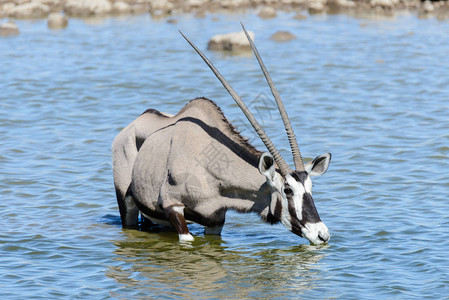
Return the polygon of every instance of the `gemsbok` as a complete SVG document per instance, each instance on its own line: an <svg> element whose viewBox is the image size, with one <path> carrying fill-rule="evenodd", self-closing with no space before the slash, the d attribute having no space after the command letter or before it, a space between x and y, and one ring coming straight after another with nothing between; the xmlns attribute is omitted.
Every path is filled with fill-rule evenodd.
<svg viewBox="0 0 449 300"><path fill-rule="evenodd" d="M243 29L275 99L284 124L292 152L295 170L291 169L240 97L202 52L185 36L181 34L206 63L239 106L265 145L269 152L258 151L236 131L215 103L205 98L198 98L190 101L174 116L151 109L147 110L118 134L112 145L114 182L123 227L137 227L139 211L153 223L175 227L181 241L190 241L194 239L187 226L187 222L195 222L205 226L205 234L220 234L224 225L226 212L231 209L242 213L255 212L266 222L273 224L281 222L288 230L307 239L313 244L327 243L330 238L329 230L321 220L313 201L311 177L321 175L327 171L331 158L331 153L323 154L304 165L296 138L281 98L251 38L242 23Z"/></svg>

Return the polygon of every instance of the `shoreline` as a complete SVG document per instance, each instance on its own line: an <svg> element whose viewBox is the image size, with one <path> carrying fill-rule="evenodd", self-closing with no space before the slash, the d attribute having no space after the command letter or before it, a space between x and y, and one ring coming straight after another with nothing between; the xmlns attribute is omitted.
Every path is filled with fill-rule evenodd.
<svg viewBox="0 0 449 300"><path fill-rule="evenodd" d="M226 0L222 1L206 0L189 0L185 1L177 0L0 0L0 19L42 19L47 18L53 13L58 13L66 17L102 17L122 15L144 14L148 13L155 17L168 17L186 13L192 13L198 17L202 17L209 13L222 13L245 12L249 10L255 10L260 17L266 19L274 18L278 11L291 12L296 12L299 20L303 16L315 14L330 14L369 15L392 16L399 12L409 12L420 18L436 18L440 20L449 20L449 1L394 0L282 0L278 1L262 0Z"/></svg>
<svg viewBox="0 0 449 300"><path fill-rule="evenodd" d="M280 12L292 13L292 19L299 20L304 20L314 15L344 15L367 18L392 18L405 13L424 19L436 19L440 21L449 20L449 1L394 0L252 0L226 0L222 1L206 0L189 0L185 1L177 0L0 0L0 37L16 36L21 33L14 20L39 20L46 19L48 28L53 29L63 29L69 26L69 18L101 18L150 14L153 19L165 20L170 23L177 23L176 17L185 14L190 14L198 18L202 18L209 14L220 14L247 13L256 14L263 19L271 19L277 17Z"/></svg>

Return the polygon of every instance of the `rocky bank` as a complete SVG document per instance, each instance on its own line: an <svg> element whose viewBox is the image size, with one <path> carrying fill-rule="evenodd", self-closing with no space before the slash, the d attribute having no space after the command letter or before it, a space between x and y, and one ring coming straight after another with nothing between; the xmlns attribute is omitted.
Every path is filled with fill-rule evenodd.
<svg viewBox="0 0 449 300"><path fill-rule="evenodd" d="M94 0L0 0L0 18L5 20L0 22L0 36L8 36L20 34L19 30L13 21L15 19L38 19L47 18L48 27L54 29L60 29L68 26L70 17L79 17L84 18L120 15L141 14L149 13L154 17L162 18L167 17L167 22L177 22L174 17L178 14L189 13L201 17L208 13L239 12L249 11L254 12L263 19L275 18L279 11L297 12L292 18L298 20L306 19L308 15L317 14L327 14L344 13L356 15L393 15L398 12L412 12L423 18L436 18L440 20L449 20L449 1L395 0L220 0ZM284 35L274 36L274 40L280 41L293 39ZM220 42L216 45L225 45L226 43Z"/></svg>
<svg viewBox="0 0 449 300"><path fill-rule="evenodd" d="M62 13L70 17L83 17L116 15L149 13L162 16L189 12L201 15L210 12L215 12L254 9L258 11L259 16L263 18L274 18L277 10L292 11L307 11L311 14L339 13L343 12L354 13L381 13L390 14L400 10L406 10L415 12L421 16L429 15L446 19L449 14L449 1L394 0L220 0L125 0L0 0L0 18L26 19L45 18L55 12Z"/></svg>

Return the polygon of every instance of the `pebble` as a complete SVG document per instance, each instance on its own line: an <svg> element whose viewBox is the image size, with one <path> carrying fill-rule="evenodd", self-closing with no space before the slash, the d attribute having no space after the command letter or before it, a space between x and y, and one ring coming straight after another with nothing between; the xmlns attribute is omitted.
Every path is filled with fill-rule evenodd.
<svg viewBox="0 0 449 300"><path fill-rule="evenodd" d="M322 0L314 0L309 2L309 6L308 9L310 14L317 14L325 12L326 8L326 2Z"/></svg>
<svg viewBox="0 0 449 300"><path fill-rule="evenodd" d="M270 38L270 39L275 41L278 42L285 42L297 39L297 37L291 33L287 31L277 31L277 32L273 34Z"/></svg>
<svg viewBox="0 0 449 300"><path fill-rule="evenodd" d="M391 8L399 1L395 0L371 0L370 2L371 6L375 7L390 8Z"/></svg>
<svg viewBox="0 0 449 300"><path fill-rule="evenodd" d="M298 12L293 18L293 19L298 20L306 20L307 18L307 16L302 14Z"/></svg>
<svg viewBox="0 0 449 300"><path fill-rule="evenodd" d="M112 8L112 12L115 14L121 14L119 15L125 14L129 14L131 11L131 7L127 2L123 1L117 1L113 3Z"/></svg>
<svg viewBox="0 0 449 300"><path fill-rule="evenodd" d="M48 16L47 25L48 27L52 29L60 29L64 28L68 26L68 18L64 15L61 13L52 13Z"/></svg>
<svg viewBox="0 0 449 300"><path fill-rule="evenodd" d="M250 51L251 49L245 33L243 31L241 32L230 33L224 34L218 34L212 37L208 44L208 50L231 51ZM250 36L254 41L255 36L253 32L249 31L248 32Z"/></svg>
<svg viewBox="0 0 449 300"><path fill-rule="evenodd" d="M275 9L271 7L265 6L267 7L263 7L258 13L258 16L264 19L268 19L276 17L277 14Z"/></svg>
<svg viewBox="0 0 449 300"><path fill-rule="evenodd" d="M70 16L82 17L95 16L104 16L110 14L112 11L112 5L109 1L105 0L67 0L64 6L64 11Z"/></svg>
<svg viewBox="0 0 449 300"><path fill-rule="evenodd" d="M171 13L174 8L174 6L172 3L165 0L154 0L150 2L150 10L152 14L167 15Z"/></svg>
<svg viewBox="0 0 449 300"><path fill-rule="evenodd" d="M50 7L44 4L35 2L30 2L32 3L26 3L18 5L15 6L10 8L9 13L8 13L10 18L11 17L19 19L33 19L44 18L48 15L50 11Z"/></svg>
<svg viewBox="0 0 449 300"><path fill-rule="evenodd" d="M423 7L424 12L427 13L431 13L435 11L435 8L431 1L425 1Z"/></svg>
<svg viewBox="0 0 449 300"><path fill-rule="evenodd" d="M13 22L11 21L9 21L0 25L0 35L1 37L16 36L20 34L20 32L17 25Z"/></svg>

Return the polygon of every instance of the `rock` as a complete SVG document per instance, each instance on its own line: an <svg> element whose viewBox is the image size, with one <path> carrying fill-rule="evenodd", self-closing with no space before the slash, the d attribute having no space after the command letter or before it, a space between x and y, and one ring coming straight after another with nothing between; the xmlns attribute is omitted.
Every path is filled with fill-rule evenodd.
<svg viewBox="0 0 449 300"><path fill-rule="evenodd" d="M339 7L348 8L354 8L356 5L354 1L350 0L332 0L331 3Z"/></svg>
<svg viewBox="0 0 449 300"><path fill-rule="evenodd" d="M326 0L312 0L314 1L310 1L309 4L308 9L310 14L317 14L325 12L326 8Z"/></svg>
<svg viewBox="0 0 449 300"><path fill-rule="evenodd" d="M153 14L159 14L161 15L170 14L174 8L174 5L171 3L165 0L155 0L150 3L150 12Z"/></svg>
<svg viewBox="0 0 449 300"><path fill-rule="evenodd" d="M47 26L52 29L60 29L64 28L68 26L68 18L64 15L61 13L51 13L48 17Z"/></svg>
<svg viewBox="0 0 449 300"><path fill-rule="evenodd" d="M425 13L431 13L435 11L435 8L431 1L425 1L423 5L423 9Z"/></svg>
<svg viewBox="0 0 449 300"><path fill-rule="evenodd" d="M121 1L117 1L112 4L112 12L115 14L128 14L131 12L131 8L129 4L127 2Z"/></svg>
<svg viewBox="0 0 449 300"><path fill-rule="evenodd" d="M307 18L308 17L298 12L293 18L293 19L298 20L306 20Z"/></svg>
<svg viewBox="0 0 449 300"><path fill-rule="evenodd" d="M31 2L44 4L51 7L54 6L60 5L62 0L31 0L24 0L23 3L26 3ZM19 1L13 1L17 3Z"/></svg>
<svg viewBox="0 0 449 300"><path fill-rule="evenodd" d="M7 22L0 25L0 36L3 37L14 36L19 35L20 32L16 24L10 21Z"/></svg>
<svg viewBox="0 0 449 300"><path fill-rule="evenodd" d="M223 1L219 1L222 8L228 8L233 9L245 7L249 6L251 1L245 0L221 0Z"/></svg>
<svg viewBox="0 0 449 300"><path fill-rule="evenodd" d="M186 5L191 8L198 8L206 4L207 4L208 0L189 0L185 1Z"/></svg>
<svg viewBox="0 0 449 300"><path fill-rule="evenodd" d="M0 11L0 17L9 17L12 13L14 11L15 5L14 3L7 3L5 4L4 4Z"/></svg>
<svg viewBox="0 0 449 300"><path fill-rule="evenodd" d="M275 41L278 42L285 42L297 39L297 37L291 33L287 31L277 31L277 32L273 34L270 38L270 39Z"/></svg>
<svg viewBox="0 0 449 300"><path fill-rule="evenodd" d="M194 13L195 18L205 18L206 16L206 11L203 9L198 9L195 13L195 15Z"/></svg>
<svg viewBox="0 0 449 300"><path fill-rule="evenodd" d="M242 32L236 32L238 33L219 34L212 37L208 44L208 50L216 50L237 51L247 51L251 49L248 41L246 35ZM248 33L253 40L255 36L254 33L249 31Z"/></svg>
<svg viewBox="0 0 449 300"><path fill-rule="evenodd" d="M110 2L106 0L68 0L65 4L64 9L67 14L71 16L83 17L92 16L101 16L109 14L112 10L112 6Z"/></svg>
<svg viewBox="0 0 449 300"><path fill-rule="evenodd" d="M134 14L139 14L148 13L150 10L150 6L149 4L139 3L138 4L134 4L130 6L131 12Z"/></svg>
<svg viewBox="0 0 449 300"><path fill-rule="evenodd" d="M371 0L370 3L371 6L374 7L389 8L393 8L396 3L397 5L398 1L399 0Z"/></svg>
<svg viewBox="0 0 449 300"><path fill-rule="evenodd" d="M172 19L167 19L166 22L170 24L176 24L179 22L175 19L171 18Z"/></svg>
<svg viewBox="0 0 449 300"><path fill-rule="evenodd" d="M268 19L276 17L276 10L274 8L266 6L267 7L263 7L258 13L258 16L264 19Z"/></svg>
<svg viewBox="0 0 449 300"><path fill-rule="evenodd" d="M30 2L32 3L27 3L18 5L11 9L8 16L20 19L43 18L47 16L49 14L50 10L49 6L40 3L34 2Z"/></svg>

